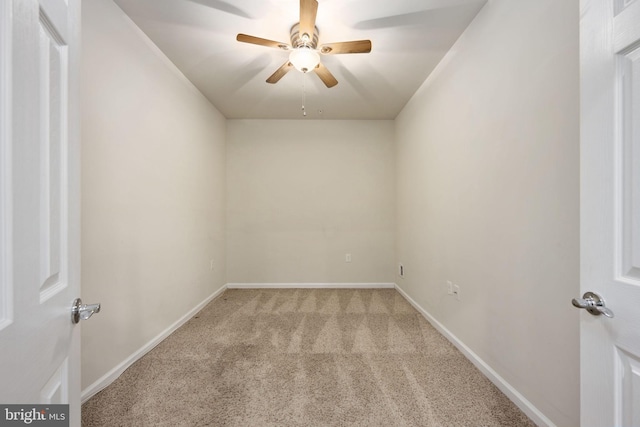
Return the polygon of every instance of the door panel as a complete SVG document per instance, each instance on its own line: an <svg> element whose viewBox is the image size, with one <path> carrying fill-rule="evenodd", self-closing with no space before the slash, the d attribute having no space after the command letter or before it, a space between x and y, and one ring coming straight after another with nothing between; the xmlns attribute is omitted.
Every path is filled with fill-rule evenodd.
<svg viewBox="0 0 640 427"><path fill-rule="evenodd" d="M40 77L40 115L41 119L40 138L40 261L40 301L43 302L65 289L68 281L63 267L69 263L66 254L66 226L68 220L66 208L68 202L66 195L67 172L62 161L67 157L67 118L68 105L67 100L68 62L67 47L62 37L41 10L39 35L40 53L39 63Z"/></svg>
<svg viewBox="0 0 640 427"><path fill-rule="evenodd" d="M68 403L68 398L69 394L68 390L69 384L68 379L68 358L66 358L61 365L54 373L41 390L40 395L40 402L46 404L61 404Z"/></svg>
<svg viewBox="0 0 640 427"><path fill-rule="evenodd" d="M640 284L640 175L640 0L581 0L581 292L593 291L601 295L615 315L613 319L581 312L581 426L640 426Z"/></svg>
<svg viewBox="0 0 640 427"><path fill-rule="evenodd" d="M640 346L640 318L637 314L640 301L640 185L640 100L640 2L636 1L622 4L613 20L613 47L616 68L613 78L614 106L614 182L616 198L614 210L613 233L615 243L613 273L610 292L619 302L618 317L610 334L615 347L614 357L614 414L616 425L640 426Z"/></svg>
<svg viewBox="0 0 640 427"><path fill-rule="evenodd" d="M80 404L79 375L79 328L71 323L71 309L74 299L80 296L79 233L80 226L79 205L79 116L77 110L79 73L80 0L0 0L0 86L2 93L0 104L0 160L2 168L0 175L0 261L2 265L0 276L0 379L0 403L7 404L70 403L70 425L79 425Z"/></svg>
<svg viewBox="0 0 640 427"><path fill-rule="evenodd" d="M619 116L621 155L620 197L619 208L621 215L621 226L618 230L617 240L621 243L618 261L619 274L623 280L638 284L640 280L640 188L637 184L640 180L640 47L630 48L622 44L617 60L617 74L619 91L618 95L619 103ZM623 31L617 24L616 31ZM639 20L634 26L640 28ZM626 16L627 10L621 16ZM640 7L640 2L635 3Z"/></svg>
<svg viewBox="0 0 640 427"><path fill-rule="evenodd" d="M637 403L640 398L640 358L636 355L627 352L617 347L616 351L617 365L616 369L617 373L617 383L615 388L619 390L621 396L617 410L620 423L617 425L626 426L640 426L640 405Z"/></svg>

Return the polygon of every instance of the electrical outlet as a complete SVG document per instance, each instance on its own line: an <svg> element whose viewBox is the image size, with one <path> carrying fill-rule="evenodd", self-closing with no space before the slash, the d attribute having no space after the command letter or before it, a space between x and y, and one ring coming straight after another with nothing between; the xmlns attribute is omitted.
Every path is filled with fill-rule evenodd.
<svg viewBox="0 0 640 427"><path fill-rule="evenodd" d="M350 263L352 259L351 256L352 255L348 253L346 254L345 255L345 261L346 263Z"/></svg>
<svg viewBox="0 0 640 427"><path fill-rule="evenodd" d="M447 294L449 295L453 295L453 283L450 281L446 281L447 289Z"/></svg>
<svg viewBox="0 0 640 427"><path fill-rule="evenodd" d="M460 300L460 286L456 284L454 284L453 287L453 294L456 300Z"/></svg>

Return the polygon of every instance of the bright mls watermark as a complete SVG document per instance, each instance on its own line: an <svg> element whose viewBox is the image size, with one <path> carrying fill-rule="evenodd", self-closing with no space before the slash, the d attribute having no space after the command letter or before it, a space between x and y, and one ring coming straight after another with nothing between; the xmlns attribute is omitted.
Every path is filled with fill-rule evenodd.
<svg viewBox="0 0 640 427"><path fill-rule="evenodd" d="M69 427L69 404L31 405L27 404L23 405L17 404L0 404L0 427L21 426L26 425L44 427Z"/></svg>

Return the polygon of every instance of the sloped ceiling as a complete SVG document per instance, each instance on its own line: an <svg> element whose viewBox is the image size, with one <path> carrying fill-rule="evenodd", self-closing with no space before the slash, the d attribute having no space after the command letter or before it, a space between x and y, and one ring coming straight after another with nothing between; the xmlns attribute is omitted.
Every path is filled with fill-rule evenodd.
<svg viewBox="0 0 640 427"><path fill-rule="evenodd" d="M123 10L225 117L232 119L301 119L303 95L308 119L394 119L488 0L318 0L319 5L316 23L320 33L319 44L363 39L372 40L372 53L322 56L322 62L339 81L337 86L327 89L313 72L305 75L293 69L276 84L269 84L264 81L288 59L287 51L236 42L237 32L288 43L290 28L299 21L299 0L114 0Z"/></svg>

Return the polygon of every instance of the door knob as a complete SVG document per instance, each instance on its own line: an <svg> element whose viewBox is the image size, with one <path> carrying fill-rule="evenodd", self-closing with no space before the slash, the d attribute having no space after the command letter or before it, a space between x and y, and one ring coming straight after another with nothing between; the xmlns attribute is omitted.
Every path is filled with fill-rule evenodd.
<svg viewBox="0 0 640 427"><path fill-rule="evenodd" d="M81 320L86 320L90 318L94 313L99 313L101 308L100 304L83 304L81 299L77 298L74 302L72 308L72 323L77 324Z"/></svg>
<svg viewBox="0 0 640 427"><path fill-rule="evenodd" d="M599 295L593 292L586 292L582 298L575 299L577 298L572 299L572 304L578 308L585 309L591 314L597 316L602 314L610 318L614 318L614 313L610 309L605 306L605 302L603 298Z"/></svg>

